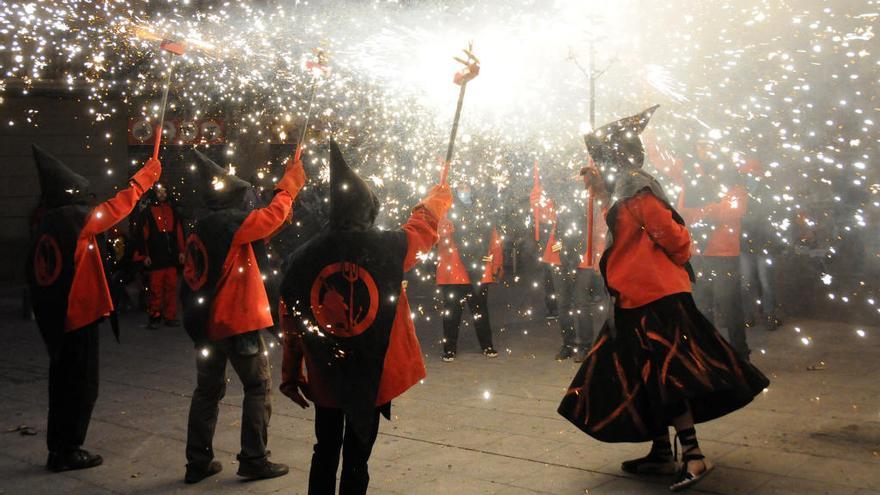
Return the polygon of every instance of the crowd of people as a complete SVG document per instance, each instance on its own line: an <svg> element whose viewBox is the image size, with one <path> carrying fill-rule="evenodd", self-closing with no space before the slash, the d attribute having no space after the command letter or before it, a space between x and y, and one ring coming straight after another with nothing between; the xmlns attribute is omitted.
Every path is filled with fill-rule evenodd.
<svg viewBox="0 0 880 495"><path fill-rule="evenodd" d="M279 327L283 336L282 393L301 407L315 406L315 444L309 481L310 494L334 494L341 452L340 494L365 493L369 482L368 462L382 416L389 418L392 401L426 376L423 356L409 306L405 274L421 263L422 255L437 248L436 274L443 328L443 361L454 362L464 307L468 306L483 355L496 358L488 300L491 287L503 278L506 222L466 180L452 187L443 179L426 194L399 229L376 228L381 200L347 163L339 146L330 141L328 183L322 221L292 249L268 251L269 240L282 235L311 203L298 198L308 178L298 155L289 159L262 206L254 208L254 188L197 150L199 210L187 223L168 201L168 191L160 185L162 163L151 158L113 198L99 204L89 197L89 183L42 149L33 147L45 206L34 226L29 281L34 313L50 356L47 468L54 472L98 466L103 460L82 448L98 388L98 324L119 306L125 284L143 270L149 327L178 326L178 301L184 328L194 342L197 382L189 410L185 482L194 484L222 470L212 447L229 362L244 387L238 475L254 480L286 475L288 466L270 461L267 449L271 383L263 329ZM770 383L750 362L745 330L750 323L778 327L770 268L763 260L768 244L749 228L749 189L754 168L732 168L727 194L700 206L691 205L681 162L642 135L656 107L645 112L611 123L584 136L591 163L574 176L550 177L553 186L545 189L537 163L530 197L530 239L537 244L544 275L548 316L557 318L562 342L556 359L583 363L560 402L559 413L587 434L604 442L654 442L646 457L623 462L622 469L633 474L675 474L672 490L688 489L714 468L700 450L694 425L742 408ZM659 182L643 168L646 155L684 191L672 202ZM98 238L131 214L127 246L103 245ZM684 454L676 465L668 428L673 427ZM706 242L696 242L689 225L707 229ZM284 274L280 285L268 284L266 274L275 269ZM709 282L692 294L692 284L699 275ZM711 321L721 322L730 339L723 338ZM742 310L758 290L760 303Z"/></svg>

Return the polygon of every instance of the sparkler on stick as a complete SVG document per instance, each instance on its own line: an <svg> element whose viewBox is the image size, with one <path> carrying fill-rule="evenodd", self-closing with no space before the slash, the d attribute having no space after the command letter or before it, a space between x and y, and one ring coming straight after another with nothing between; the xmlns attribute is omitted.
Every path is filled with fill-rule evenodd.
<svg viewBox="0 0 880 495"><path fill-rule="evenodd" d="M533 218L535 219L534 232L535 241L540 241L540 207L535 201L533 204ZM538 160L536 159L534 163L533 172L533 185L532 194L536 196L541 194L541 189L538 165Z"/></svg>
<svg viewBox="0 0 880 495"><path fill-rule="evenodd" d="M314 48L312 51L315 59L306 61L305 67L312 73L312 82L306 116L297 146L294 161L296 162L300 160L305 141L310 118L315 100L320 76L326 76L329 72L329 68L327 65L327 56L326 51L321 48Z"/></svg>
<svg viewBox="0 0 880 495"><path fill-rule="evenodd" d="M135 37L145 41L154 42L158 41L160 49L170 53L173 61L174 56L182 56L188 47L196 48L206 53L211 52L216 48L213 44L197 39L187 39L183 41L176 40L168 36L163 36L144 26L135 26L133 32ZM166 69L166 77L163 89L159 119L156 127L153 154L153 159L158 159L159 150L161 145L161 140L163 132L164 122L173 65L169 62Z"/></svg>
<svg viewBox="0 0 880 495"><path fill-rule="evenodd" d="M185 53L185 44L160 35L145 27L137 25L134 29L134 34L137 38L148 41L159 41L159 48L171 54L172 60L174 55L181 56ZM166 67L166 78L163 86L159 119L155 129L155 134L153 156L154 159L158 159L158 157L163 131L164 121L173 64L168 63Z"/></svg>
<svg viewBox="0 0 880 495"><path fill-rule="evenodd" d="M580 175L584 177L585 185L589 191L589 199L587 205L587 252L590 258L588 263L591 267L594 260L593 248L594 228L594 215L595 193L596 188L602 187L600 174L592 158L588 157L589 162L587 167L581 168Z"/></svg>
<svg viewBox="0 0 880 495"><path fill-rule="evenodd" d="M460 119L467 83L479 75L480 69L480 62L473 52L473 42L469 42L467 48L463 50L467 58L452 57L458 62L462 64L464 68L457 72L453 78L453 82L460 86L460 90L450 136L444 167L441 176L441 184L445 184L447 180L454 149L454 145Z"/></svg>
<svg viewBox="0 0 880 495"><path fill-rule="evenodd" d="M164 121L167 104L168 96L171 80L172 69L173 65L169 63L166 69L166 79L163 88L159 120L156 127L156 133L153 154L153 159L158 159L159 152L163 131ZM173 41L164 38L160 44L160 49L171 53L172 59L174 55L182 56L185 50L183 43Z"/></svg>
<svg viewBox="0 0 880 495"><path fill-rule="evenodd" d="M596 70L595 65L596 56L595 49L595 42L591 39L589 45L589 69L585 70L579 61L573 50L570 49L568 59L573 62L576 66L588 79L590 92L589 109L589 123L591 129L595 128L596 86L596 82L608 69L617 59L612 59L604 70ZM587 187L590 189L589 197L587 203L587 247L588 256L590 256L589 264L592 265L593 261L594 207L595 202L594 188L597 185L591 182ZM581 170L581 175L591 175L590 180L594 182L595 177L598 175L592 157L588 157L589 162L588 166Z"/></svg>

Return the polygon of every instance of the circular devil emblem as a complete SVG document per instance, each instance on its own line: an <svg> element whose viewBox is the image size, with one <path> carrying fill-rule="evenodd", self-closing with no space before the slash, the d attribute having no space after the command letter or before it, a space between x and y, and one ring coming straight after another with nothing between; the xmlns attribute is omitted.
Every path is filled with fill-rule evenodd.
<svg viewBox="0 0 880 495"><path fill-rule="evenodd" d="M44 287L51 285L57 280L60 274L62 266L62 260L60 248L55 238L47 234L43 234L37 242L33 260L35 280L38 285Z"/></svg>
<svg viewBox="0 0 880 495"><path fill-rule="evenodd" d="M200 290L207 281L208 271L208 258L207 251L202 241L195 233L189 235L186 242L186 252L184 270L183 272L185 281L191 290L196 291Z"/></svg>
<svg viewBox="0 0 880 495"><path fill-rule="evenodd" d="M339 337L354 337L364 332L375 320L379 307L379 297L377 285L369 272L355 263L339 262L325 266L318 275L311 288L310 301L313 314L321 329Z"/></svg>

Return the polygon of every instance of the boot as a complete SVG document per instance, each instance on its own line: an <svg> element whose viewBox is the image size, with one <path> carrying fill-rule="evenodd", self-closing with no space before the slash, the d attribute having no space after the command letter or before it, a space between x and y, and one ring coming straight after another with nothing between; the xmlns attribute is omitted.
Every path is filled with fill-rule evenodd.
<svg viewBox="0 0 880 495"><path fill-rule="evenodd" d="M46 468L53 472L59 472L73 470L87 469L101 465L103 461L101 455L92 454L85 450L80 449L69 452L50 452L47 461Z"/></svg>
<svg viewBox="0 0 880 495"><path fill-rule="evenodd" d="M276 478L287 474L289 470L288 466L284 464L270 462L266 457L258 460L241 460L237 474L245 478L253 480Z"/></svg>
<svg viewBox="0 0 880 495"><path fill-rule="evenodd" d="M184 482L188 484L194 484L199 482L206 478L214 475L222 471L222 464L218 461L215 460L210 462L206 468L201 468L190 465L187 465Z"/></svg>

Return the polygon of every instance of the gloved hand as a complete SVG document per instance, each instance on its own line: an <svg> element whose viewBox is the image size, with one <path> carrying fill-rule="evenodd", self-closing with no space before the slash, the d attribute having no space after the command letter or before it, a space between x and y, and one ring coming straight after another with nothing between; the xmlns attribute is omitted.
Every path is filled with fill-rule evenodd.
<svg viewBox="0 0 880 495"><path fill-rule="evenodd" d="M309 403L300 391L302 385L295 381L293 382L289 382L283 383L280 389L283 394L304 409L309 407Z"/></svg>
<svg viewBox="0 0 880 495"><path fill-rule="evenodd" d="M278 182L276 185L276 189L285 190L294 196L302 189L305 184L307 179L305 173L304 167L301 160L293 162L293 159L288 159L284 176Z"/></svg>
<svg viewBox="0 0 880 495"><path fill-rule="evenodd" d="M453 200L450 186L447 184L438 184L431 189L426 197L422 200L420 204L433 214L436 218L441 219L445 217L446 213L451 206Z"/></svg>
<svg viewBox="0 0 880 495"><path fill-rule="evenodd" d="M157 159L150 158L141 169L136 172L130 181L135 183L142 188L143 192L145 192L151 188L159 178L162 172L162 167L161 162Z"/></svg>

